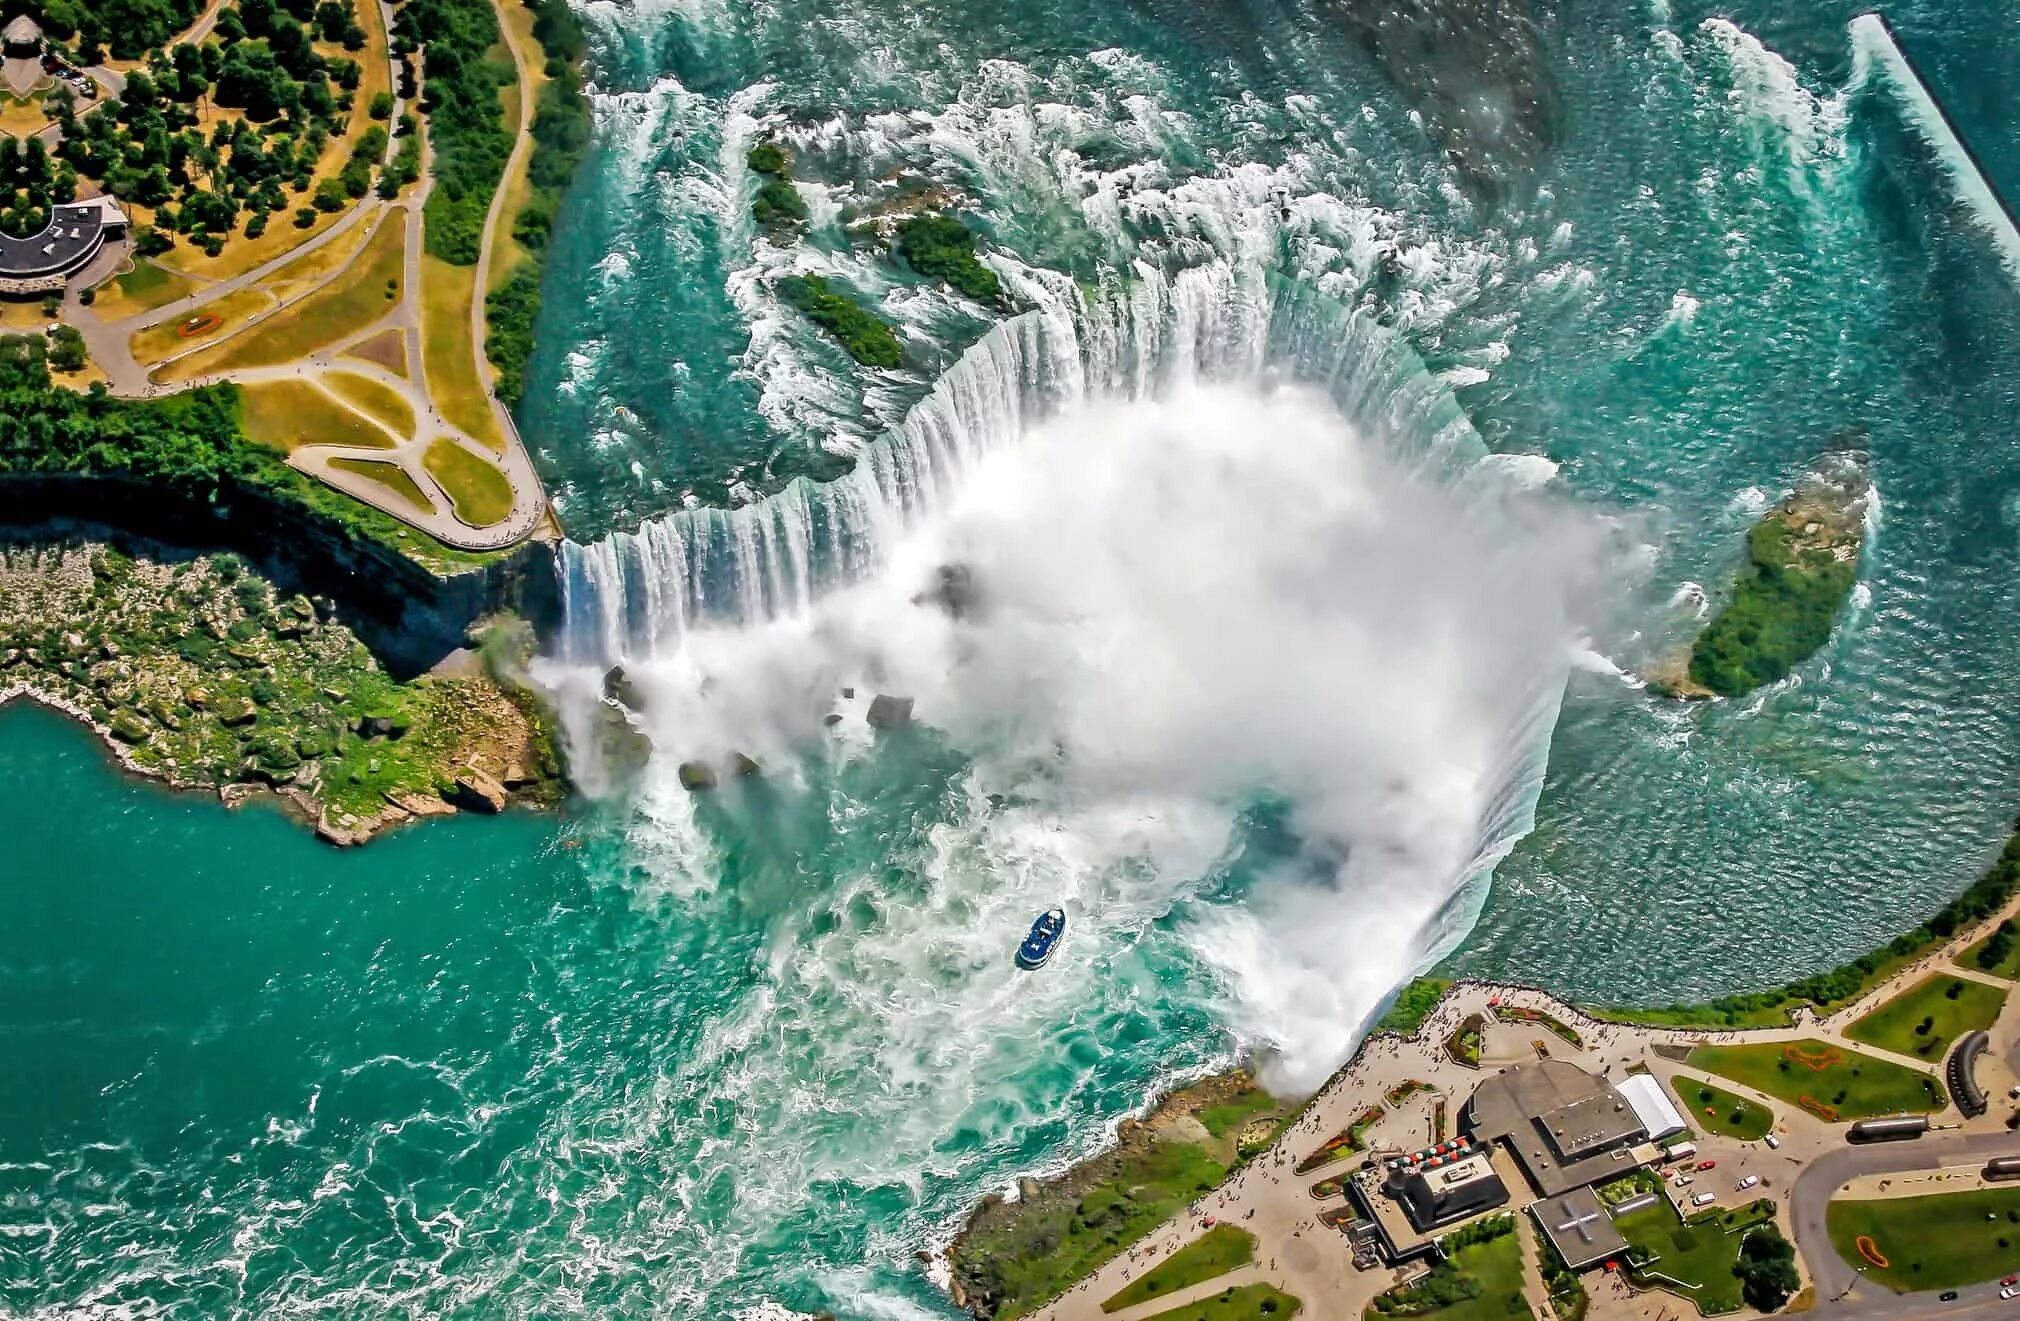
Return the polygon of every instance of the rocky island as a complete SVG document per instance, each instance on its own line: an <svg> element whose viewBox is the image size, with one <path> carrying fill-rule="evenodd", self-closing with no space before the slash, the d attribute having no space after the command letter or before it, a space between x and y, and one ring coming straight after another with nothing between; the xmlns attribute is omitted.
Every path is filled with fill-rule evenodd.
<svg viewBox="0 0 2020 1321"><path fill-rule="evenodd" d="M1854 586L1864 537L1870 482L1863 453L1831 454L1748 534L1747 559L1729 600L1697 637L1686 656L1649 674L1650 686L1668 695L1688 699L1741 696L1782 679L1824 646L1839 612Z"/></svg>

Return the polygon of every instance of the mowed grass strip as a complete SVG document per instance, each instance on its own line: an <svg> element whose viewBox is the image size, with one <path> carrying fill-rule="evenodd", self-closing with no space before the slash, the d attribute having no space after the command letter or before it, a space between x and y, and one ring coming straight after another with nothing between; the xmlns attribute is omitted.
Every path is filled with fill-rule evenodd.
<svg viewBox="0 0 2020 1321"><path fill-rule="evenodd" d="M2020 1268L2020 1188L1999 1188L1900 1198L1832 1201L1827 1208L1827 1227L1833 1247L1846 1262L1895 1292L1953 1288L1999 1278ZM1858 1237L1869 1237L1878 1256L1889 1264L1881 1267L1859 1252Z"/></svg>
<svg viewBox="0 0 2020 1321"><path fill-rule="evenodd" d="M2006 919L1990 934L1969 947L1955 959L1956 965L2009 980L2020 980L2020 930L2011 919Z"/></svg>
<svg viewBox="0 0 2020 1321"><path fill-rule="evenodd" d="M190 280L143 259L136 262L132 270L116 277L97 292L93 309L102 319L113 320L155 309L192 293L195 287Z"/></svg>
<svg viewBox="0 0 2020 1321"><path fill-rule="evenodd" d="M244 328L251 319L275 306L274 300L259 288L247 288L201 304L192 312L136 332L128 341L136 362L145 365L213 343Z"/></svg>
<svg viewBox="0 0 2020 1321"><path fill-rule="evenodd" d="M415 415L411 404L398 391L378 380L351 372L330 372L320 378L323 385L341 398L363 411L402 439L411 438L415 429Z"/></svg>
<svg viewBox="0 0 2020 1321"><path fill-rule="evenodd" d="M330 467L365 478L380 485L411 506L416 513L433 512L434 504L409 474L397 464L386 461L337 457L329 460Z"/></svg>
<svg viewBox="0 0 2020 1321"><path fill-rule="evenodd" d="M1931 1074L1812 1038L1793 1042L1696 1047L1685 1060L1691 1067L1722 1076L1800 1107L1830 1123L1896 1113L1920 1113L1941 1109L1945 1103L1939 1082Z"/></svg>
<svg viewBox="0 0 2020 1321"><path fill-rule="evenodd" d="M241 385L242 423L248 437L290 452L304 445L335 445L374 449L392 448L398 439L305 381L283 380Z"/></svg>
<svg viewBox="0 0 2020 1321"><path fill-rule="evenodd" d="M1740 1282L1733 1272L1743 1235L1725 1233L1717 1223L1688 1224L1681 1221L1667 1201L1615 1218L1614 1226L1631 1247L1653 1258L1644 1269L1694 1287L1688 1295L1702 1314L1709 1316L1738 1309L1742 1302Z"/></svg>
<svg viewBox="0 0 2020 1321"><path fill-rule="evenodd" d="M514 501L510 483L496 466L447 437L440 437L431 442L423 457L423 466L451 499L456 518L473 527L486 527L498 523L510 514Z"/></svg>
<svg viewBox="0 0 2020 1321"><path fill-rule="evenodd" d="M1845 1034L1853 1039L1901 1054L1939 1061L1950 1042L1969 1032L1990 1027L2004 1005L2007 989L1962 977L1940 974L1929 976L1851 1024Z"/></svg>
<svg viewBox="0 0 2020 1321"><path fill-rule="evenodd" d="M1223 1224L1216 1226L1102 1303L1103 1312L1113 1312L1164 1297L1234 1270L1252 1261L1256 1244L1255 1236L1235 1226Z"/></svg>
<svg viewBox="0 0 2020 1321"><path fill-rule="evenodd" d="M1771 1130L1774 1116L1767 1107L1705 1081L1680 1076L1675 1079L1675 1090L1684 1103L1686 1114L1693 1128L1701 1132L1746 1141L1758 1140Z"/></svg>
<svg viewBox="0 0 2020 1321"><path fill-rule="evenodd" d="M506 443L493 413L489 381L480 377L472 338L471 301L475 294L475 268L457 267L433 257L425 257L422 264L421 307L424 373L430 395L443 417L496 452L503 452Z"/></svg>
<svg viewBox="0 0 2020 1321"><path fill-rule="evenodd" d="M1267 1284L1252 1284L1225 1291L1206 1300L1155 1314L1150 1321L1283 1321L1298 1314L1301 1308L1300 1300Z"/></svg>
<svg viewBox="0 0 2020 1321"><path fill-rule="evenodd" d="M199 375L289 363L365 329L393 309L401 293L404 246L404 229L396 224L382 225L368 246L347 271L322 290L283 309L238 337L170 365L166 379L184 379Z"/></svg>

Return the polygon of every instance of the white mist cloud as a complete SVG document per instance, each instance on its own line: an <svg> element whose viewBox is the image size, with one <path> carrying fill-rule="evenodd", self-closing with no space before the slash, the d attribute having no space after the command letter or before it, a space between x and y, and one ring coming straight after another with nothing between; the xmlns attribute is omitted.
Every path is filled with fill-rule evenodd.
<svg viewBox="0 0 2020 1321"><path fill-rule="evenodd" d="M1135 856L1189 869L1166 877L1171 905L1193 900L1215 855L1236 848L1240 812L1265 797L1285 803L1303 852L1274 867L1239 900L1198 904L1186 935L1227 987L1227 1018L1248 1041L1274 1046L1279 1084L1313 1086L1344 1056L1363 1017L1422 954L1425 932L1483 850L1519 819L1608 551L1603 525L1538 485L1527 465L1489 464L1456 481L1406 470L1374 439L1358 434L1321 395L1298 390L1194 386L1159 401L1088 407L1040 424L1022 441L982 458L957 501L891 552L885 572L799 618L748 630L691 632L680 657L632 669L651 692L654 742L674 760L747 750L778 766L815 736L843 684L914 696L918 715L974 755L986 787L1015 792L1019 812L1069 832L1127 817ZM971 574L973 606L958 620L921 595L945 563ZM1076 923L1101 928L1097 886L1063 895ZM1113 841L1084 851L1113 863Z"/></svg>

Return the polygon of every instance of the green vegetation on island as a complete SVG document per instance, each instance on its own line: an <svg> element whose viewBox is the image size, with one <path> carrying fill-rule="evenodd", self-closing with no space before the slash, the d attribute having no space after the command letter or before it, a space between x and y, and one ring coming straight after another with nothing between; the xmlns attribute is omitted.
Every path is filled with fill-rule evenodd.
<svg viewBox="0 0 2020 1321"><path fill-rule="evenodd" d="M1856 581L1869 485L1862 456L1836 455L1748 532L1747 558L1730 600L1693 642L1683 678L1656 676L1655 687L1683 697L1740 696L1782 679L1827 643L1836 617Z"/></svg>
<svg viewBox="0 0 2020 1321"><path fill-rule="evenodd" d="M1729 1079L1796 1106L1829 1123L1901 1113L1924 1113L1941 1109L1947 1102L1934 1075L1864 1053L1848 1050L1815 1038L1800 1041L1696 1046L1685 1059L1691 1067Z"/></svg>
<svg viewBox="0 0 2020 1321"><path fill-rule="evenodd" d="M2020 1268L2020 1189L2010 1187L1869 1200L1832 1200L1826 1210L1826 1223L1833 1247L1846 1262L1860 1269L1864 1277L1898 1293L1953 1288L1995 1279ZM1871 1251L1861 1251L1862 1238Z"/></svg>
<svg viewBox="0 0 2020 1321"><path fill-rule="evenodd" d="M1991 867L1967 889L1915 927L1887 944L1839 967L1766 990L1725 996L1698 1004L1648 1008L1592 1008L1594 1015L1618 1021L1651 1026L1721 1028L1787 1025L1792 1010L1807 1005L1821 1015L1857 999L1921 955L1928 948L1998 913L2020 887L2020 833L2013 835Z"/></svg>
<svg viewBox="0 0 2020 1321"><path fill-rule="evenodd" d="M1252 1261L1256 1242L1254 1235L1234 1225L1220 1224L1211 1228L1199 1239L1187 1245L1102 1303L1103 1312L1113 1312L1152 1301L1228 1273Z"/></svg>
<svg viewBox="0 0 2020 1321"><path fill-rule="evenodd" d="M1931 975L1850 1024L1845 1031L1852 1039L1900 1054L1940 1061L1950 1043L1966 1033L1990 1027L2004 1006L2007 990L1971 979L1945 975Z"/></svg>
<svg viewBox="0 0 2020 1321"><path fill-rule="evenodd" d="M533 145L527 168L528 197L513 220L512 236L523 253L504 281L486 295L486 357L500 372L493 390L509 406L516 406L524 395L524 374L534 346L534 334L540 308L544 260L560 205L588 144L593 127L578 68L586 51L586 38L567 0L524 0L535 15L533 34L543 53L545 82L539 94L531 130Z"/></svg>
<svg viewBox="0 0 2020 1321"><path fill-rule="evenodd" d="M1447 1235L1442 1242L1446 1256L1428 1274L1410 1284L1378 1296L1365 1313L1369 1321L1381 1321L1385 1318L1423 1318L1438 1321L1512 1321L1533 1316L1523 1297L1521 1246L1512 1214L1476 1221Z"/></svg>
<svg viewBox="0 0 2020 1321"><path fill-rule="evenodd" d="M806 222L809 215L805 202L788 174L790 160L776 142L766 141L757 145L747 155L747 165L762 181L752 204L752 215L759 224L769 229L792 229Z"/></svg>
<svg viewBox="0 0 2020 1321"><path fill-rule="evenodd" d="M978 1316L1005 1321L1031 1313L1112 1258L1179 1209L1216 1186L1241 1163L1269 1145L1292 1109L1264 1092L1245 1071L1208 1078L1169 1095L1143 1120L1123 1123L1115 1144L1052 1180L1021 1180L1016 1201L992 1195L979 1205L949 1251L955 1300Z"/></svg>
<svg viewBox="0 0 2020 1321"><path fill-rule="evenodd" d="M776 285L781 298L829 333L860 364L881 368L896 368L902 360L903 350L891 326L849 296L834 289L821 275L787 276Z"/></svg>
<svg viewBox="0 0 2020 1321"><path fill-rule="evenodd" d="M265 786L291 800L334 842L356 842L384 825L466 806L496 812L512 795L552 801L560 768L544 719L519 688L474 668L465 674L400 682L387 674L326 599L283 594L234 554L198 555L152 549L133 556L104 543L0 548L0 687L20 687L91 721L118 747L129 768L191 787Z"/></svg>
<svg viewBox="0 0 2020 1321"><path fill-rule="evenodd" d="M998 276L974 256L978 235L956 217L942 214L925 214L907 218L897 227L898 251L915 271L930 278L941 280L976 301L994 305L1002 293Z"/></svg>

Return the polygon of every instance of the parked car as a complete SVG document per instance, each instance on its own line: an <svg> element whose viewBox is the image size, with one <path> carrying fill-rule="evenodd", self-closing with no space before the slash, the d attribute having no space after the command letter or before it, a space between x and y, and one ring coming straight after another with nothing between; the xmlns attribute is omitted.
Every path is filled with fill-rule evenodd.
<svg viewBox="0 0 2020 1321"><path fill-rule="evenodd" d="M1708 1191L1697 1194L1690 1199L1692 1206L1701 1207L1709 1204L1715 1200L1715 1195Z"/></svg>
<svg viewBox="0 0 2020 1321"><path fill-rule="evenodd" d="M2007 1286L2000 1290L1999 1297L2003 1300L2010 1299L2020 1294L2020 1289L2012 1286Z"/></svg>
<svg viewBox="0 0 2020 1321"><path fill-rule="evenodd" d="M1765 1135L1764 1140L1767 1146L1771 1149L1778 1149L1780 1145L1778 1138L1774 1134L1770 1133Z"/></svg>
<svg viewBox="0 0 2020 1321"><path fill-rule="evenodd" d="M1957 1290L1950 1290L1944 1292L1939 1295L1939 1301L1946 1302L1955 1301L1959 1296Z"/></svg>
<svg viewBox="0 0 2020 1321"><path fill-rule="evenodd" d="M1701 1172L1714 1168L1717 1164L1716 1160L1707 1160L1696 1163L1695 1169Z"/></svg>
<svg viewBox="0 0 2020 1321"><path fill-rule="evenodd" d="M2013 1286L2020 1285L2020 1274L2012 1274L2000 1280L2001 1286Z"/></svg>
<svg viewBox="0 0 2020 1321"><path fill-rule="evenodd" d="M1747 1175L1736 1184L1736 1191L1745 1191L1758 1185L1761 1181L1758 1175Z"/></svg>
<svg viewBox="0 0 2020 1321"><path fill-rule="evenodd" d="M1678 1188L1690 1186L1694 1181L1690 1175L1678 1174L1673 1181L1673 1185Z"/></svg>

